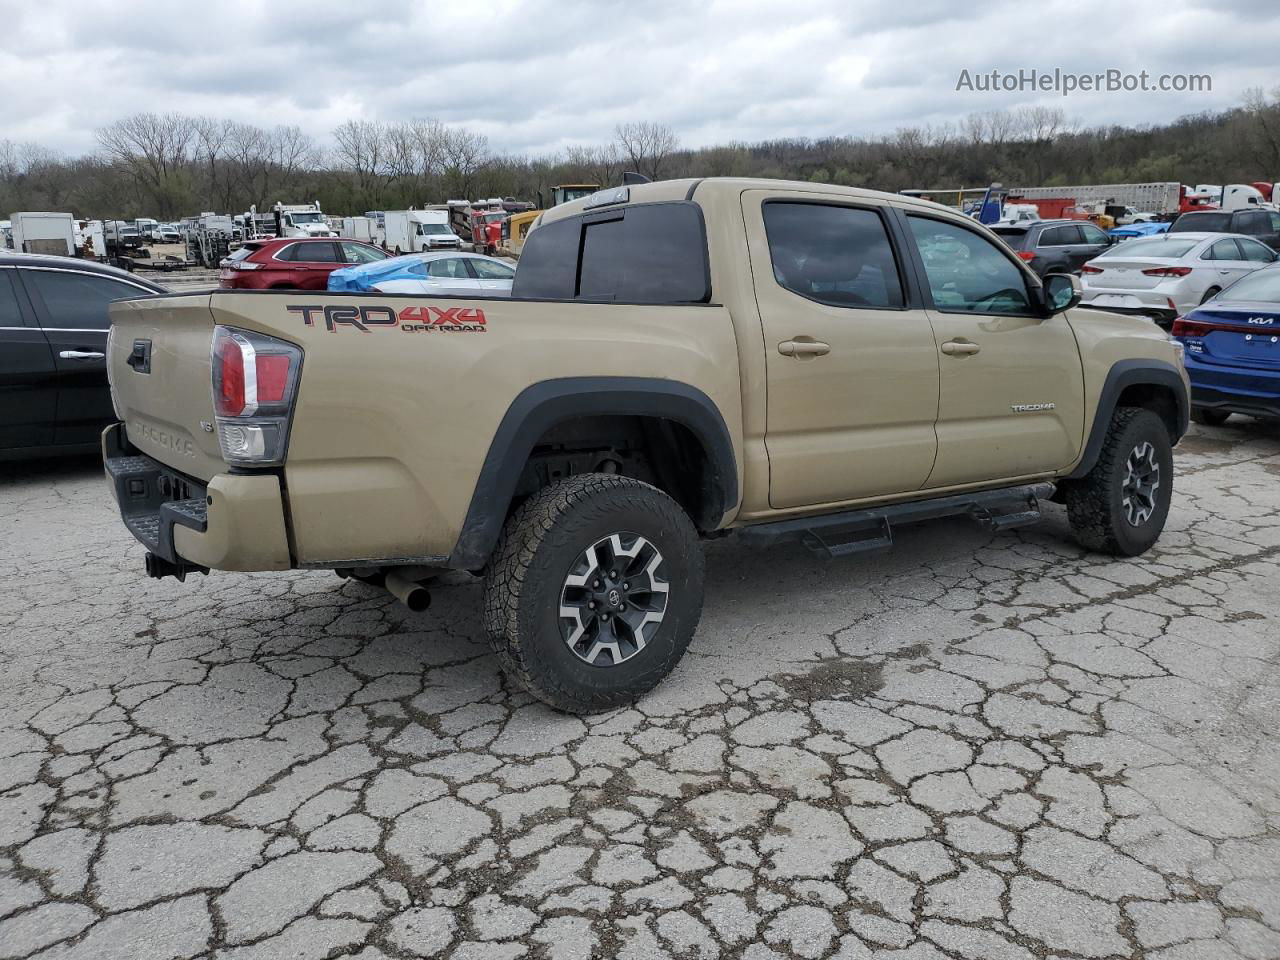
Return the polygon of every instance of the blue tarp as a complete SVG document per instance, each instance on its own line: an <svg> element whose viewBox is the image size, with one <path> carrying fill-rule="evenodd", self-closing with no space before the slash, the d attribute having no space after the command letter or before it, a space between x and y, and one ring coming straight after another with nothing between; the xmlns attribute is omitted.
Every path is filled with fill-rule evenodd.
<svg viewBox="0 0 1280 960"><path fill-rule="evenodd" d="M1143 222L1113 228L1108 232L1110 236L1122 239L1144 237L1162 234L1168 231L1171 223L1165 222Z"/></svg>
<svg viewBox="0 0 1280 960"><path fill-rule="evenodd" d="M425 262L421 256L410 254L342 268L333 271L329 274L328 289L332 291L370 291L376 283L391 280L408 279L423 280L426 276Z"/></svg>

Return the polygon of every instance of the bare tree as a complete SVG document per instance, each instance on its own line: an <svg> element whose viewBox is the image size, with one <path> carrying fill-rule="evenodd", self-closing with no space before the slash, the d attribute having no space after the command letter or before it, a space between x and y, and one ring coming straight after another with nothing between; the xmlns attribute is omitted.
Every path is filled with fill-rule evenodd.
<svg viewBox="0 0 1280 960"><path fill-rule="evenodd" d="M455 196L468 197L474 185L476 175L486 160L488 152L488 137L459 128L447 129L443 143L444 173L446 189L456 190Z"/></svg>
<svg viewBox="0 0 1280 960"><path fill-rule="evenodd" d="M615 129L616 142L634 170L654 180L660 179L665 163L678 146L678 140L673 130L667 125L646 121L618 125Z"/></svg>
<svg viewBox="0 0 1280 960"><path fill-rule="evenodd" d="M361 202L377 205L380 201L387 170L386 164L387 138L386 128L377 121L351 119L341 124L332 132L336 143L335 156L340 166L352 175L354 187Z"/></svg>
<svg viewBox="0 0 1280 960"><path fill-rule="evenodd" d="M1258 166L1269 175L1280 169L1280 87L1276 87L1269 95L1258 87L1246 91L1243 110L1245 121L1241 126L1242 139Z"/></svg>
<svg viewBox="0 0 1280 960"><path fill-rule="evenodd" d="M611 142L602 146L590 147L575 146L569 148L566 154L566 163L574 170L573 177L584 182L596 183L604 187L616 185L620 183L625 161L617 143Z"/></svg>
<svg viewBox="0 0 1280 960"><path fill-rule="evenodd" d="M116 122L97 131L98 141L109 158L122 167L149 193L163 216L173 215L181 207L188 189L190 150L197 129L192 118L176 113L165 114L139 113Z"/></svg>

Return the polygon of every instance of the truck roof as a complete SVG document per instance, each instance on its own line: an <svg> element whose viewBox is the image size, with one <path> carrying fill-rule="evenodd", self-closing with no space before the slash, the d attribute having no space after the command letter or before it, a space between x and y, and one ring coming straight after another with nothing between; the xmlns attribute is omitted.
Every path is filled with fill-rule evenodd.
<svg viewBox="0 0 1280 960"><path fill-rule="evenodd" d="M754 189L786 189L839 197L892 201L930 210L946 211L955 214L955 209L932 201L886 192L829 184L761 178L729 177L689 178L628 185L628 203L642 203L665 202L693 199L697 193L707 190L738 192ZM582 198L553 207L542 214L542 223L548 223L583 212L591 198ZM622 189L617 186L604 189Z"/></svg>

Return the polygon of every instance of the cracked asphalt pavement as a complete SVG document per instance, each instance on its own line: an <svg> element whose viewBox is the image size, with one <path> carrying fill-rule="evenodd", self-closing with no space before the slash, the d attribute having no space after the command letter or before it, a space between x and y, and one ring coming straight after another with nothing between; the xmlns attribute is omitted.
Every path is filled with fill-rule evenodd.
<svg viewBox="0 0 1280 960"><path fill-rule="evenodd" d="M553 713L504 681L480 631L478 583L451 574L427 614L411 614L384 593L321 571L149 581L92 461L3 465L0 482L0 957L81 960L308 958L824 958L893 960L1144 957L1180 960L1280 958L1280 426L1237 418L1224 428L1193 431L1176 452L1177 484L1168 531L1150 555L1124 562L1085 554L1070 541L1062 508L1050 506L1041 526L996 535L962 522L903 529L893 552L823 562L796 546L753 552L730 539L709 543L707 607L690 651L673 676L635 708L583 719Z"/></svg>

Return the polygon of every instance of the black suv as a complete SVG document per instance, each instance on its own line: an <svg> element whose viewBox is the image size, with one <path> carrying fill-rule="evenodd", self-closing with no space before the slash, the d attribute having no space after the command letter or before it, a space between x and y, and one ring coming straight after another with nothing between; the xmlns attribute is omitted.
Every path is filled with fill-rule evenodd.
<svg viewBox="0 0 1280 960"><path fill-rule="evenodd" d="M115 419L109 392L105 360L109 323L108 305L111 301L166 292L162 287L114 268L79 259L8 252L0 255L0 460L64 453L87 452L98 449L100 432Z"/></svg>
<svg viewBox="0 0 1280 960"><path fill-rule="evenodd" d="M1079 273L1083 264L1097 256L1112 244L1113 240L1096 225L1086 221L1062 219L1033 221L1008 225L998 225L991 228L1042 278L1049 273Z"/></svg>
<svg viewBox="0 0 1280 960"><path fill-rule="evenodd" d="M1275 251L1280 252L1280 213L1268 210L1245 209L1232 211L1200 211L1181 214L1169 228L1169 233L1188 232L1228 233L1241 234L1252 237L1266 244Z"/></svg>

